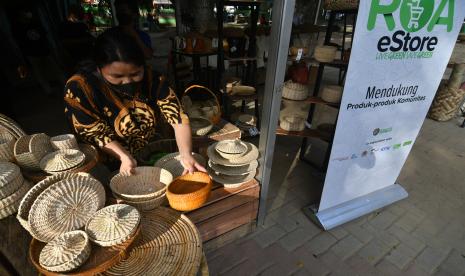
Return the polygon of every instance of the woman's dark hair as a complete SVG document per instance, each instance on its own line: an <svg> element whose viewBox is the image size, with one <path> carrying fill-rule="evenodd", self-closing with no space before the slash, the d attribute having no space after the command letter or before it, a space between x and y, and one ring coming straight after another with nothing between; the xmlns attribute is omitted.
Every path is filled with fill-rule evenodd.
<svg viewBox="0 0 465 276"><path fill-rule="evenodd" d="M103 33L96 39L94 47L93 59L97 67L101 68L116 61L128 63L138 66L143 66L145 63L145 57L142 50L133 37L125 33L120 28L116 27L108 30Z"/></svg>

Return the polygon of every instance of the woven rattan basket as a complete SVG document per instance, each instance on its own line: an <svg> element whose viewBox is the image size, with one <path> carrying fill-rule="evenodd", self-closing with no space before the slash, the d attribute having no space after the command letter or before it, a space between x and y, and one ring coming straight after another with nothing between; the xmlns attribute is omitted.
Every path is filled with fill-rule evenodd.
<svg viewBox="0 0 465 276"><path fill-rule="evenodd" d="M123 199L119 197L115 194L113 192L113 196L117 199L117 202L121 204L126 204L134 207L138 210L142 212L143 211L149 211L161 206L167 205L167 201L166 194L163 194L151 199L142 201L132 201Z"/></svg>
<svg viewBox="0 0 465 276"><path fill-rule="evenodd" d="M159 160L156 162L154 166L157 167L162 168L168 171L172 174L174 179L175 178L181 176L184 171L184 168L181 162L181 157L179 153L180 152L174 152L176 153L169 154L163 157ZM204 166L206 165L206 161L202 155L196 153L192 153L192 154L194 158L200 165Z"/></svg>
<svg viewBox="0 0 465 276"><path fill-rule="evenodd" d="M74 135L72 134L62 134L64 135L60 135L52 137L51 137L50 141L54 149L56 150L75 149L79 149L79 147L76 139Z"/></svg>
<svg viewBox="0 0 465 276"><path fill-rule="evenodd" d="M189 93L193 93L193 91L197 91L195 92L202 91L203 93L207 93L211 95L214 100L215 104L216 104L214 109L212 109L213 113L211 115L208 119L213 123L211 124L216 124L220 122L221 118L221 107L217 97L211 90L206 87L198 85L192 85L185 90L183 94L183 97L188 95Z"/></svg>
<svg viewBox="0 0 465 276"><path fill-rule="evenodd" d="M64 179L71 178L75 177L79 175L87 177L92 177L86 173L59 173L61 174L56 174L48 177L34 185L25 195L21 201L18 209L17 218L20 223L29 233L30 227L28 219L30 209L37 197L45 190L53 184L60 181Z"/></svg>
<svg viewBox="0 0 465 276"><path fill-rule="evenodd" d="M94 215L87 223L85 228L90 240L95 243L101 246L111 246L123 243L129 239L136 231L140 221L140 214L135 207L124 204L115 204L106 207L98 211Z"/></svg>
<svg viewBox="0 0 465 276"><path fill-rule="evenodd" d="M23 183L24 179L22 175L18 166L12 163L8 162L0 161L0 200L12 194L20 188Z"/></svg>
<svg viewBox="0 0 465 276"><path fill-rule="evenodd" d="M258 161L256 160L252 161L252 162L244 166L239 166L233 167L223 166L215 163L210 160L208 162L208 167L213 171L216 173L233 176L236 175L245 175L250 173L258 168Z"/></svg>
<svg viewBox="0 0 465 276"><path fill-rule="evenodd" d="M174 209L180 211L191 211L196 209L200 207L207 201L211 191L212 185L212 181L209 175L205 173L201 172L194 172L194 173L181 176L177 178L168 186L166 195L170 205Z"/></svg>
<svg viewBox="0 0 465 276"><path fill-rule="evenodd" d="M256 171L249 172L248 174L242 175L228 175L222 174L215 172L210 168L208 169L209 173L215 182L222 184L225 188L230 189L238 188L239 187L251 180L255 177L256 173Z"/></svg>
<svg viewBox="0 0 465 276"><path fill-rule="evenodd" d="M114 194L116 194L119 198L133 202L151 200L165 193L167 185L168 185L173 181L173 177L171 173L164 169L156 167L136 167L134 175L127 175L119 173L112 178L110 182L110 187Z"/></svg>
<svg viewBox="0 0 465 276"><path fill-rule="evenodd" d="M314 57L315 59L320 62L329 63L334 61L336 57L337 48L333 46L318 46L315 48Z"/></svg>
<svg viewBox="0 0 465 276"><path fill-rule="evenodd" d="M8 196L0 200L0 219L6 218L7 217L17 212L18 207L22 198L31 186L32 185L28 181L24 181L20 188Z"/></svg>
<svg viewBox="0 0 465 276"><path fill-rule="evenodd" d="M88 258L91 252L91 246L87 234L83 231L77 230L64 233L56 237L45 246L40 253L39 262L42 267L50 271L57 272L66 272L77 268L83 264Z"/></svg>
<svg viewBox="0 0 465 276"><path fill-rule="evenodd" d="M343 87L342 86L334 85L329 85L324 87L322 92L321 94L321 98L325 101L331 103L340 103L341 101L343 91Z"/></svg>
<svg viewBox="0 0 465 276"><path fill-rule="evenodd" d="M206 135L212 130L213 126L209 120L204 118L189 118L192 134L199 136L203 136Z"/></svg>
<svg viewBox="0 0 465 276"><path fill-rule="evenodd" d="M293 82L290 80L285 83L283 89L282 93L282 97L287 99L294 100L303 100L307 99L309 94L308 87L307 85L303 85L303 84Z"/></svg>
<svg viewBox="0 0 465 276"><path fill-rule="evenodd" d="M12 135L17 139L21 137L26 135L25 131L20 127L18 123L13 120L5 115L0 113L0 127L11 134Z"/></svg>
<svg viewBox="0 0 465 276"><path fill-rule="evenodd" d="M301 131L305 129L305 119L301 117L298 117L284 116L282 120L280 120L280 127L285 130L288 131Z"/></svg>
<svg viewBox="0 0 465 276"><path fill-rule="evenodd" d="M12 162L14 159L14 145L16 141L16 140L13 135L7 132L0 132L0 161L7 161Z"/></svg>
<svg viewBox="0 0 465 276"><path fill-rule="evenodd" d="M175 211L168 208L161 207L149 212L144 213L141 220L141 233L138 240L135 243L127 258L111 268L104 273L106 275L130 276L151 275L172 275L195 276L199 269L202 257L202 241L199 233L195 225L185 216Z"/></svg>
<svg viewBox="0 0 465 276"><path fill-rule="evenodd" d="M33 203L29 212L28 220L30 225L30 232L33 237L40 241L47 242L51 240L56 236L66 232L78 229L84 226L88 219L92 217L96 211L103 207L105 202L105 191L101 183L92 177L79 175L75 177L64 179L53 184L41 193Z"/></svg>
<svg viewBox="0 0 465 276"><path fill-rule="evenodd" d="M213 162L220 165L227 166L243 166L248 164L253 161L258 159L259 155L259 154L258 150L256 146L250 143L244 142L247 146L247 150L246 153L241 156L236 158L228 159L224 158L218 154L219 153L215 150L216 146L216 142L208 147L207 152L209 159Z"/></svg>
<svg viewBox="0 0 465 276"><path fill-rule="evenodd" d="M63 149L48 154L44 156L40 162L40 166L42 170L51 174L66 171L79 166L85 162L86 157L84 153L79 150L73 149Z"/></svg>
<svg viewBox="0 0 465 276"><path fill-rule="evenodd" d="M14 154L16 160L20 166L26 169L33 170L40 170L40 162L43 157L48 153L52 151L52 148L50 142L50 138L46 134L40 133L41 134L28 135L20 137L16 142L14 148Z"/></svg>
<svg viewBox="0 0 465 276"><path fill-rule="evenodd" d="M247 145L243 142L237 139L233 139L235 140L225 140L221 141L216 144L215 149L220 156L226 159L234 159L243 156L247 151Z"/></svg>

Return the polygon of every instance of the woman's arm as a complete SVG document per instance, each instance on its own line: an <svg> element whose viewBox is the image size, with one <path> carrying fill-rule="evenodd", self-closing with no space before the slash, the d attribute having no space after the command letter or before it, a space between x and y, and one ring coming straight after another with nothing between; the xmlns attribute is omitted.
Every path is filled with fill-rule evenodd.
<svg viewBox="0 0 465 276"><path fill-rule="evenodd" d="M121 161L120 172L123 173L128 174L130 175L135 173L135 167L137 166L137 162L132 156L120 143L116 141L113 141L109 143L102 147L102 150L107 153Z"/></svg>
<svg viewBox="0 0 465 276"><path fill-rule="evenodd" d="M181 161L184 168L183 174L189 173L193 173L195 171L199 171L206 172L205 168L201 165L193 158L192 153L192 142L191 129L189 124L172 124L175 134L176 140L181 157Z"/></svg>

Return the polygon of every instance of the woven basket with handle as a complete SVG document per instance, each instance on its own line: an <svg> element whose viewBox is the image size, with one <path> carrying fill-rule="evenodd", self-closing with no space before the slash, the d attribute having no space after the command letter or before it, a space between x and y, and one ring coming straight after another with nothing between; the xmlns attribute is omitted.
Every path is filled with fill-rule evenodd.
<svg viewBox="0 0 465 276"><path fill-rule="evenodd" d="M202 92L211 94L211 95L215 101L216 105L216 110L213 111L211 115L208 119L214 124L216 124L220 122L221 118L221 109L220 104L216 95L209 88L199 85L191 85L184 91L183 96L187 96L188 93L198 92L202 91Z"/></svg>

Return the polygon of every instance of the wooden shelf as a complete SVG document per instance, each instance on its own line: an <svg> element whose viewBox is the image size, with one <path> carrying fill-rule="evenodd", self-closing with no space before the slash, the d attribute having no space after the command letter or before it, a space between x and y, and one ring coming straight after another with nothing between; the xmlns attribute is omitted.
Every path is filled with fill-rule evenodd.
<svg viewBox="0 0 465 276"><path fill-rule="evenodd" d="M340 106L340 103L333 103L327 102L320 98L321 97L315 97L311 96L306 99L301 101L295 101L298 102L303 102L317 104L322 104L330 106L337 108L341 107ZM283 98L284 99L290 101L294 101L294 100Z"/></svg>
<svg viewBox="0 0 465 276"><path fill-rule="evenodd" d="M229 56L225 54L224 57L224 59L231 62L244 61L255 61L258 59L255 57L246 57L248 56L233 58L234 57L229 57Z"/></svg>

